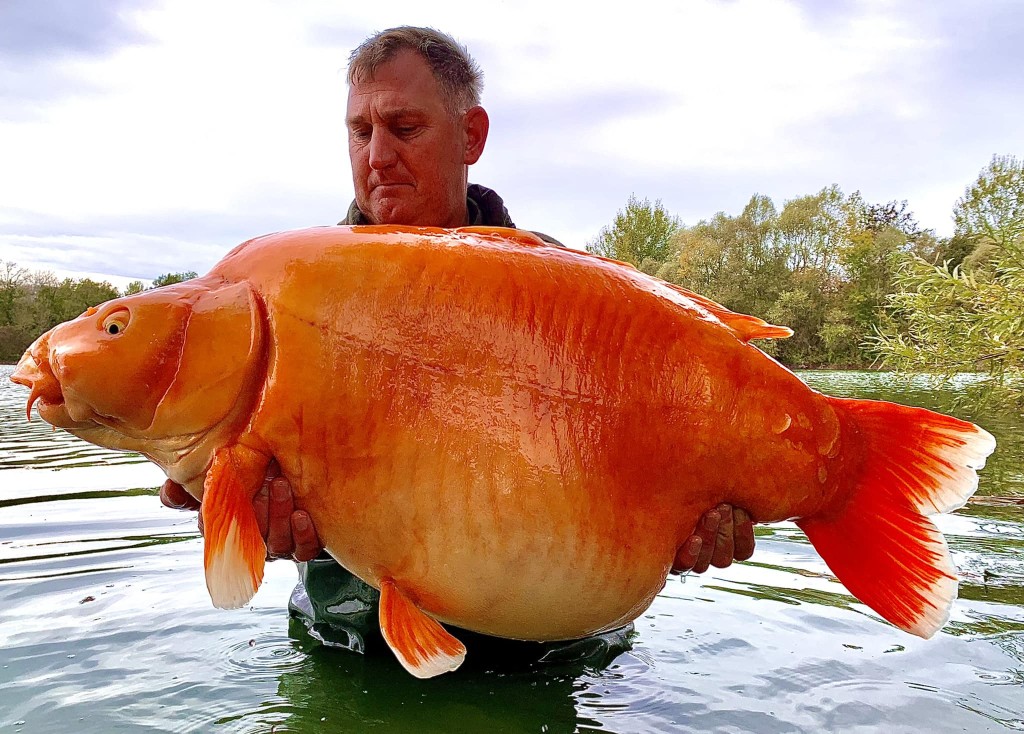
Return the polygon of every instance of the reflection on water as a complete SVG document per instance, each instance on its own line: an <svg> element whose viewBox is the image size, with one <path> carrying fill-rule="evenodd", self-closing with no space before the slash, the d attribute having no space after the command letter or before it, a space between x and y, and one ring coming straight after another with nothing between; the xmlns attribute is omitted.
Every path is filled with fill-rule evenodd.
<svg viewBox="0 0 1024 734"><path fill-rule="evenodd" d="M11 368L0 368L0 732L600 732L1024 731L1024 504L1024 424L970 415L995 433L1000 443L983 475L978 501L941 520L962 575L961 596L948 627L928 642L897 632L845 592L796 528L788 523L758 529L758 550L753 561L703 575L670 580L652 607L638 620L635 647L599 671L575 665L522 665L507 659L474 659L452 675L422 682L407 675L390 655L358 656L319 646L284 610L295 575L290 563L271 563L264 586L245 610L213 610L203 584L201 544L192 515L163 509L155 495L163 475L140 457L100 450L24 417L25 391L6 382ZM826 392L935 406L935 396L925 383L894 385L884 373L812 372L804 378Z"/></svg>

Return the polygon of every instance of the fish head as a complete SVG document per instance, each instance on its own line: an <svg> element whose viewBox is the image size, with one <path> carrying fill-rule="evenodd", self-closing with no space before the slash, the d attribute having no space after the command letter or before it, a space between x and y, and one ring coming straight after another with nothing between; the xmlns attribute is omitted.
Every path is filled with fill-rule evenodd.
<svg viewBox="0 0 1024 734"><path fill-rule="evenodd" d="M262 317L258 301L247 284L210 284L201 278L116 299L86 310L79 318L58 325L38 338L27 350L10 379L31 389L27 407L29 418L34 404L43 420L100 446L149 452L163 439L177 438L187 442L223 423L244 398L258 388L262 373Z"/></svg>

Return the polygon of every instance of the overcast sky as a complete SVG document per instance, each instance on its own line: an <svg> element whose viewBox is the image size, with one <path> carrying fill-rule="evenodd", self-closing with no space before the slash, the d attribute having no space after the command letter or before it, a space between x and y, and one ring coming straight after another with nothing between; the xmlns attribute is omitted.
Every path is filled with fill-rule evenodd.
<svg viewBox="0 0 1024 734"><path fill-rule="evenodd" d="M695 0L620 2L603 11L593 3L489 2L186 0L163 2L64 0L1 0L0 5L0 259L73 277L102 276L118 286L173 271L205 271L234 245L257 234L339 221L353 196L344 129L346 61L350 50L370 33L400 24L432 25L465 42L485 71L484 105L492 118L487 150L470 177L502 193L516 223L582 248L633 194L658 200L689 225L723 211L736 215L755 191L782 203L836 182L847 194L859 189L869 202L907 199L922 226L950 235L952 206L994 154L1024 155L1024 3L1019 0L935 1Z"/></svg>

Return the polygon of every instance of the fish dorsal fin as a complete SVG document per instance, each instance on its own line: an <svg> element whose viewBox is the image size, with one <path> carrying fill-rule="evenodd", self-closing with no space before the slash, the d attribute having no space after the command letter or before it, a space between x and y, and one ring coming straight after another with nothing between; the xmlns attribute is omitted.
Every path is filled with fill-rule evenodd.
<svg viewBox="0 0 1024 734"><path fill-rule="evenodd" d="M742 341L747 342L753 339L788 338L794 333L791 328L773 325L757 317L733 312L720 304L680 286L665 282L667 286L678 293L693 301L711 313L717 318Z"/></svg>
<svg viewBox="0 0 1024 734"><path fill-rule="evenodd" d="M381 595L379 609L381 631L387 643L405 669L417 678L428 678L452 671L459 667L465 658L466 648L460 641L450 634L435 620L416 607L395 584L392 579L385 579L380 586Z"/></svg>
<svg viewBox="0 0 1024 734"><path fill-rule="evenodd" d="M489 239L495 239L504 242L512 242L519 245L548 247L552 245L546 242L533 232L512 228L489 226L468 226L459 228L455 231L460 234L470 234Z"/></svg>
<svg viewBox="0 0 1024 734"><path fill-rule="evenodd" d="M241 445L218 449L205 479L202 506L204 533L204 561L208 591L215 606L224 609L240 608L254 596L262 581L266 555L266 548L252 504L252 499L261 484L268 462L267 458Z"/></svg>
<svg viewBox="0 0 1024 734"><path fill-rule="evenodd" d="M678 285L658 279L654 279L697 304L712 314L741 341L748 342L753 339L788 338L794 333L789 327L773 325L757 317L734 312L707 298ZM529 246L550 246L533 232L508 228L471 226L459 228L457 232ZM643 272L630 264L591 253L563 248L563 250L577 256L591 257L639 273Z"/></svg>

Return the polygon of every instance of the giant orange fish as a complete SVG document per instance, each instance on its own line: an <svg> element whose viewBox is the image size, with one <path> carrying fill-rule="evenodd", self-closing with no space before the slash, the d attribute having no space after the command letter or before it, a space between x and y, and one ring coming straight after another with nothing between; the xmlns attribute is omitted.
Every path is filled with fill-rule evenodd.
<svg viewBox="0 0 1024 734"><path fill-rule="evenodd" d="M438 621L492 635L542 641L578 638L622 626L643 612L662 588L677 551L706 509L724 501L748 509L759 523L795 519L828 565L853 594L897 627L927 638L946 622L958 583L944 540L927 515L960 507L977 487L977 470L995 447L993 436L972 424L922 409L821 395L754 346L750 339L788 336L790 331L741 314L619 263L546 244L526 232L479 228L325 227L270 235L241 244L202 278L110 301L44 334L25 353L12 379L31 388L27 411L94 444L143 453L203 503L206 581L215 606L229 608L245 605L261 583L266 551L251 504L269 463L275 459L332 557L381 592L380 621L385 639L408 670L424 678L459 666L466 650Z"/></svg>

